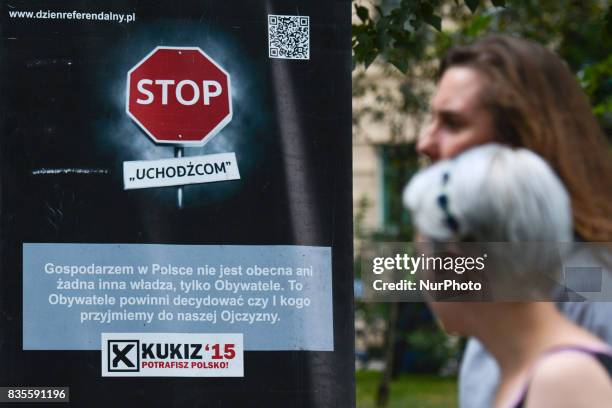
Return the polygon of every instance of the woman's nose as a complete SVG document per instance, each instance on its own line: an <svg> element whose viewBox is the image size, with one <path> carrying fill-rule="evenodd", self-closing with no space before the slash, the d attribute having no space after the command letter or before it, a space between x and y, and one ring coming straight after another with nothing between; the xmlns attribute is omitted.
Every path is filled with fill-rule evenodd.
<svg viewBox="0 0 612 408"><path fill-rule="evenodd" d="M440 159L439 146L438 141L434 131L434 126L430 126L432 125L426 127L419 137L416 146L418 153L426 156L432 161L436 161Z"/></svg>

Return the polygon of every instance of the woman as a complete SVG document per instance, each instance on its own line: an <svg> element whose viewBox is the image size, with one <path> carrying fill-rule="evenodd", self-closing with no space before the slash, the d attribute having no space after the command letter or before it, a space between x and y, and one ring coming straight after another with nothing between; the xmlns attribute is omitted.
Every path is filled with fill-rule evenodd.
<svg viewBox="0 0 612 408"><path fill-rule="evenodd" d="M579 240L612 242L612 163L609 146L591 111L588 101L570 70L558 57L539 44L523 39L506 36L491 36L478 40L472 45L453 47L442 60L436 92L431 103L432 121L426 132L422 134L417 146L419 152L434 161L450 158L473 146L493 141L507 145L525 147L535 152L548 162L567 188L571 200L574 230ZM477 341L469 340L461 367L460 378L460 407L465 408L487 408L491 406L492 392L498 380L498 370L493 360ZM568 302L563 298L559 306L562 312L574 321L612 344L612 303Z"/></svg>
<svg viewBox="0 0 612 408"><path fill-rule="evenodd" d="M417 150L434 160L449 158L472 146L493 141L512 146L524 147L535 152L547 161L564 183L571 197L575 230L582 240L612 242L612 161L610 157L610 147L592 113L587 99L572 73L560 59L541 45L527 40L505 36L493 36L485 38L470 46L452 48L442 61L439 74L440 80L431 104L432 121L419 140Z"/></svg>
<svg viewBox="0 0 612 408"><path fill-rule="evenodd" d="M473 148L453 159L442 161L416 175L405 191L404 198L420 237L426 241L529 242L567 242L572 240L572 216L569 196L560 181L548 165L538 156L526 149L514 149L495 144L488 144ZM431 307L445 329L451 332L477 337L495 358L501 373L492 406L498 407L555 408L608 407L612 399L612 348L562 315L552 302L430 302Z"/></svg>

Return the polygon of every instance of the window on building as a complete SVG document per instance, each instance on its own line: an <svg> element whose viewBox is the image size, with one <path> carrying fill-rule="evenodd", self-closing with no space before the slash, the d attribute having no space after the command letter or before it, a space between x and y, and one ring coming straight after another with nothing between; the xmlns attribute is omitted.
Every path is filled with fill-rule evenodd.
<svg viewBox="0 0 612 408"><path fill-rule="evenodd" d="M418 169L418 156L413 142L409 144L393 144L379 145L378 149L379 153L380 173L381 180L380 184L381 222L381 233L391 240L407 240L412 238L412 230L408 213L402 204L402 195L404 188L409 180Z"/></svg>

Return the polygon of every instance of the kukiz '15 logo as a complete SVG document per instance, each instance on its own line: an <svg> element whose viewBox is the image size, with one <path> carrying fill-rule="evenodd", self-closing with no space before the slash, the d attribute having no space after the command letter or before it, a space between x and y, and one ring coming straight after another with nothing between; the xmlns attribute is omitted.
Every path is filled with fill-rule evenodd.
<svg viewBox="0 0 612 408"><path fill-rule="evenodd" d="M139 351L140 347L140 342L137 340L107 340L107 346L109 351L108 356L108 370L114 372L139 371L140 367L140 355Z"/></svg>
<svg viewBox="0 0 612 408"><path fill-rule="evenodd" d="M218 377L222 376L237 377L243 376L243 334L225 333L208 333L204 334L182 333L102 333L102 376L189 376Z"/></svg>

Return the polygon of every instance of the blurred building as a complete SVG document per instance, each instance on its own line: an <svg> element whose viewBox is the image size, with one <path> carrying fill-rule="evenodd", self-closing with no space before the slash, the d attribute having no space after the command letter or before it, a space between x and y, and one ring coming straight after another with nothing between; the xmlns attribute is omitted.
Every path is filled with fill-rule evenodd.
<svg viewBox="0 0 612 408"><path fill-rule="evenodd" d="M376 233L393 236L399 233L398 223L406 220L401 207L401 191L406 181L418 166L414 144L425 119L424 114L416 115L409 115L402 109L404 98L403 91L404 77L396 68L375 63L366 70L359 68L354 71L353 76L353 206L356 228L356 239Z"/></svg>

